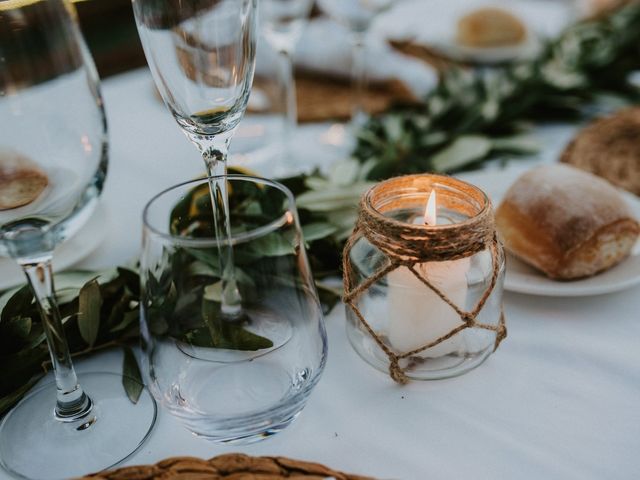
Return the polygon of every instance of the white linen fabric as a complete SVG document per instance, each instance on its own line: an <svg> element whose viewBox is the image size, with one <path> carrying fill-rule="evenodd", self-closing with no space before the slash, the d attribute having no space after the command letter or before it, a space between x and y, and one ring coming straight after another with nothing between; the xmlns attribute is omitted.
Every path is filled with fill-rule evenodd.
<svg viewBox="0 0 640 480"><path fill-rule="evenodd" d="M296 67L312 72L346 78L349 76L352 62L352 54L350 33L347 28L326 17L320 17L309 22L296 49L294 59ZM369 34L366 39L367 44L366 55L367 75L371 81L381 81L398 79L409 88L416 97L421 97L433 88L437 81L437 75L434 69L422 61L400 53L389 46L386 40L375 34Z"/></svg>
<svg viewBox="0 0 640 480"><path fill-rule="evenodd" d="M349 345L344 332L344 309L339 305L326 319L330 343L327 367L305 410L289 428L270 439L250 446L219 446L193 436L166 412L160 410L158 423L147 443L126 464L148 464L173 455L192 455L206 458L235 450L253 455L282 455L321 462L338 469L366 474L383 479L558 479L567 480L640 479L640 300L640 287L613 294L576 299L548 298L506 293L505 302L509 335L497 352L476 370L457 378L399 386L361 360ZM110 130L110 168L102 201L112 220L101 247L78 266L95 269L129 261L139 253L141 234L141 211L148 198L170 185L189 179L202 171L198 154L179 131L166 110L153 96L148 72L137 71L104 81L103 88ZM121 352L110 352L77 361L78 371L120 371ZM0 478L9 478L5 472L0 472Z"/></svg>

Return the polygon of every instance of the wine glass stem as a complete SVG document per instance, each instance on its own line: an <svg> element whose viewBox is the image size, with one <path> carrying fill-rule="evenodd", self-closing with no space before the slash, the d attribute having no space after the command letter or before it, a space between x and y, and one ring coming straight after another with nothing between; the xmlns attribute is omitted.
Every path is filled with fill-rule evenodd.
<svg viewBox="0 0 640 480"><path fill-rule="evenodd" d="M352 110L352 125L356 128L361 127L367 117L364 109L364 96L366 88L367 77L366 72L366 49L365 44L366 32L352 32Z"/></svg>
<svg viewBox="0 0 640 480"><path fill-rule="evenodd" d="M58 420L67 422L76 420L85 416L92 409L92 402L80 386L74 368L63 328L63 324L55 297L51 261L51 254L46 254L36 259L19 260L21 265L34 292L41 317L54 371L57 389L55 415Z"/></svg>
<svg viewBox="0 0 640 480"><path fill-rule="evenodd" d="M221 312L229 319L239 318L242 312L241 299L236 280L233 251L231 243L231 233L227 184L225 177L227 173L227 157L229 145L234 131L230 131L208 138L206 145L201 151L209 177L217 177L210 181L210 192L212 201L215 235L219 239L218 246L219 267L221 273L222 293Z"/></svg>
<svg viewBox="0 0 640 480"><path fill-rule="evenodd" d="M294 74L292 52L289 50L283 49L279 51L280 75L281 97L283 100L284 111L283 120L282 139L281 137L283 154L286 159L290 159L290 146L292 133L297 123L296 91Z"/></svg>

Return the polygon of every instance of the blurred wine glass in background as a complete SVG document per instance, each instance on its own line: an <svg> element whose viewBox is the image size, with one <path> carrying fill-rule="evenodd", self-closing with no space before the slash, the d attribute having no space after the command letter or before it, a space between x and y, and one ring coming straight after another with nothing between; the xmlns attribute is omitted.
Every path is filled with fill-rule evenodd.
<svg viewBox="0 0 640 480"><path fill-rule="evenodd" d="M279 164L274 166L276 174L287 171L291 171L295 167L290 146L293 132L297 124L296 90L295 83L293 59L293 53L308 19L314 0L262 0L260 6L261 25L263 36L278 55L278 82L279 98L284 112L281 135L279 141L278 157L274 161Z"/></svg>
<svg viewBox="0 0 640 480"><path fill-rule="evenodd" d="M366 37L369 29L376 16L390 8L398 0L318 0L318 5L321 10L338 22L346 26L351 31L352 51L352 88L353 92L352 99L352 118L351 122L354 129L363 124L367 116L364 110L364 95L367 83L366 46Z"/></svg>

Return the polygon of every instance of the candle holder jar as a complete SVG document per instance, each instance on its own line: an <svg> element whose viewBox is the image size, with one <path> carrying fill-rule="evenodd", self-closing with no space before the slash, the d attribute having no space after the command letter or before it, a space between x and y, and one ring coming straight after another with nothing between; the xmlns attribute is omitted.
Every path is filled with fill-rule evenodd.
<svg viewBox="0 0 640 480"><path fill-rule="evenodd" d="M343 256L345 301L347 316L347 335L354 349L366 361L380 370L387 371L396 382L405 383L410 379L437 379L460 375L480 365L497 347L506 334L502 304L505 259L502 246L497 239L491 203L485 194L475 186L454 178L436 175L411 175L391 179L375 185L361 199L357 226L347 242ZM426 200L435 189L438 204L435 224L425 224L424 216Z"/></svg>

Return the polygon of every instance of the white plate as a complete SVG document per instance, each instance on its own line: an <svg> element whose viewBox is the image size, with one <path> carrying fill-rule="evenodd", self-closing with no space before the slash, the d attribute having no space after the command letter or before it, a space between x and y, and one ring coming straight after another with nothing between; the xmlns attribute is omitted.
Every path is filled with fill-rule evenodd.
<svg viewBox="0 0 640 480"><path fill-rule="evenodd" d="M449 38L443 41L439 41L432 44L432 48L444 56L454 60L482 64L496 64L520 60L524 60L533 58L540 52L542 45L539 39L529 32L525 40L516 45L496 47L473 47L461 45L453 38Z"/></svg>
<svg viewBox="0 0 640 480"><path fill-rule="evenodd" d="M380 15L372 26L373 35L394 41L407 41L436 51L449 58L481 64L493 64L531 58L542 48L545 40L555 38L568 26L576 21L576 12L572 1L511 0L406 0L396 3L392 9ZM510 13L516 17L526 26L527 36L520 44L498 47L466 47L457 41L458 22L461 18L470 13L487 7L496 7Z"/></svg>
<svg viewBox="0 0 640 480"><path fill-rule="evenodd" d="M555 296L560 297L585 296L609 293L625 289L640 284L640 240L632 252L631 256L612 268L592 277L573 281L562 282L553 280L509 254L507 261L507 270L505 280L505 289L516 292L537 295ZM501 170L463 173L458 177L481 188L491 199L495 208L499 204L508 189L517 178L529 168L513 167ZM620 191L629 205L636 218L640 218L640 198L628 192Z"/></svg>
<svg viewBox="0 0 640 480"><path fill-rule="evenodd" d="M103 233L108 225L108 217L106 209L100 204L99 204L86 224L73 236L56 248L53 258L53 266L54 272L58 272L71 266L83 259L96 249L104 237ZM0 291L15 286L26 281L21 269L14 260L7 258L0 258Z"/></svg>

